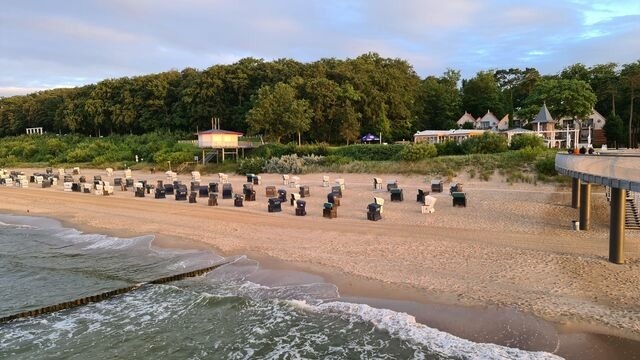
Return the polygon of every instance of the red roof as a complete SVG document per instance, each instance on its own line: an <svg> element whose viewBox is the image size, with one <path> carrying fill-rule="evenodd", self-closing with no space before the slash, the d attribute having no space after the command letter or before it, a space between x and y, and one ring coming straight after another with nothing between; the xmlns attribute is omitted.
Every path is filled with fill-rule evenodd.
<svg viewBox="0 0 640 360"><path fill-rule="evenodd" d="M243 133L225 130L216 129L213 129L209 130L203 131L196 133L196 135L213 134L229 134L242 136L244 134Z"/></svg>

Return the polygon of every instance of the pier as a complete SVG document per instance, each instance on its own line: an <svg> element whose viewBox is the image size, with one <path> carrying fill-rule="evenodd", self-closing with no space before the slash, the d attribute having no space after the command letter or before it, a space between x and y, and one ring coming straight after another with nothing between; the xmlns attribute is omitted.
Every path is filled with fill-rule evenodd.
<svg viewBox="0 0 640 360"><path fill-rule="evenodd" d="M640 228L637 199L636 194L640 192L640 152L624 151L609 151L604 153L591 155L557 154L555 160L555 168L561 174L572 177L572 188L571 207L579 209L579 229L589 231L591 223L591 184L607 186L607 193L610 203L609 261L618 264L625 263L624 250L625 228Z"/></svg>

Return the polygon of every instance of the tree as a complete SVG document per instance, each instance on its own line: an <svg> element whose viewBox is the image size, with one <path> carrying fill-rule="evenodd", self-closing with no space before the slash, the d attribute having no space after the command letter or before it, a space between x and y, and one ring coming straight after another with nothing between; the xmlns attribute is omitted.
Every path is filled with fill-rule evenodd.
<svg viewBox="0 0 640 360"><path fill-rule="evenodd" d="M258 92L254 107L250 110L247 116L247 121L251 133L257 133L264 130L266 134L272 137L275 141L280 142L282 137L296 133L300 143L300 134L309 129L313 113L310 109L307 101L296 99L295 89L289 85L284 83L278 83L273 87L267 86L263 86Z"/></svg>
<svg viewBox="0 0 640 360"><path fill-rule="evenodd" d="M625 138L625 133L624 124L621 118L618 115L612 114L608 117L604 126L604 130L606 135L607 141L611 144L616 148L617 148L624 142Z"/></svg>
<svg viewBox="0 0 640 360"><path fill-rule="evenodd" d="M595 107L601 114L616 114L616 96L618 92L619 75L617 70L618 66L617 63L611 63L595 65L590 68L590 78L589 82L598 100Z"/></svg>
<svg viewBox="0 0 640 360"><path fill-rule="evenodd" d="M525 108L520 113L523 118L531 120L538 111L541 105L545 103L553 115L557 118L570 117L572 118L583 119L592 113L593 107L596 101L595 95L588 84L580 80L542 80L536 85L531 94L527 99Z"/></svg>
<svg viewBox="0 0 640 360"><path fill-rule="evenodd" d="M431 76L424 79L421 84L417 98L416 103L417 126L418 130L431 129L437 130L444 129L451 129L456 127L455 121L460 114L461 110L461 99L457 84L460 79L460 71L449 69L439 78Z"/></svg>
<svg viewBox="0 0 640 360"><path fill-rule="evenodd" d="M637 147L637 124L634 130L634 119L636 110L634 107L634 102L638 96L637 91L640 90L640 59L634 63L623 65L620 75L624 85L628 97L627 98L629 102L628 127L628 136L629 138L628 147Z"/></svg>
<svg viewBox="0 0 640 360"><path fill-rule="evenodd" d="M479 116L490 110L499 118L503 117L505 113L505 104L493 71L479 71L475 77L467 80L463 80L462 85L462 99L463 109L475 116Z"/></svg>
<svg viewBox="0 0 640 360"><path fill-rule="evenodd" d="M560 78L566 80L580 80L589 83L590 77L590 72L588 68L584 64L580 63L577 63L563 69L560 75Z"/></svg>
<svg viewBox="0 0 640 360"><path fill-rule="evenodd" d="M541 77L537 69L533 68L527 68L523 70L516 68L511 68L507 70L496 70L495 76L506 103L506 109L510 116L510 120L513 120L517 111L520 111L525 104L525 100L530 94L532 90Z"/></svg>

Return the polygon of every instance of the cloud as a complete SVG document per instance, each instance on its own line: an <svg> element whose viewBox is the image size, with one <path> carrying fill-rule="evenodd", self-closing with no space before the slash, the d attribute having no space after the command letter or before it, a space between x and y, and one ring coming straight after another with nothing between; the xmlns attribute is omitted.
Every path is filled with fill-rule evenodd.
<svg viewBox="0 0 640 360"><path fill-rule="evenodd" d="M515 2L508 0L461 0L453 1L431 0L327 0L323 1L261 0L188 0L177 2L173 0L105 0L56 2L34 0L25 2L8 2L0 15L0 30L4 39L0 44L0 65L5 75L0 75L0 88L37 88L48 85L80 85L106 78L135 75L189 67L203 69L218 63L230 64L245 56L265 59L292 58L299 61L314 61L323 57L347 58L373 51L387 57L407 59L422 77L441 74L446 68L460 69L465 78L480 70L514 67L536 67L543 73L554 73L573 63L628 62L638 59L640 31L640 6L636 0L602 1L595 4L586 0L532 0Z"/></svg>

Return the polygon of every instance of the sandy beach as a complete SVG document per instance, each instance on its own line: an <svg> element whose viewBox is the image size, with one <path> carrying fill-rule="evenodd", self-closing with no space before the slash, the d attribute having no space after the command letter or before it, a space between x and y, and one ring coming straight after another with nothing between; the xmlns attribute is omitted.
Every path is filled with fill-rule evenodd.
<svg viewBox="0 0 640 360"><path fill-rule="evenodd" d="M443 193L431 194L438 199L435 214L422 214L416 199L417 188L430 189L423 176L360 174L302 174L300 184L309 185L311 196L307 198L307 217L294 216L294 207L286 203L280 213L268 213L265 186L272 185L298 191L282 185L281 175L262 174L262 185L255 185L257 202L244 201L244 207L233 207L233 200L219 200L220 207L207 207L206 198L199 198L196 204L174 200L172 196L156 200L152 195L135 199L133 191L115 190L114 196L103 197L90 194L63 192L61 185L47 189L0 186L0 211L20 215L48 216L85 231L127 236L154 234L163 246L186 247L211 247L222 255L247 254L275 267L287 267L319 274L338 286L342 295L355 301L360 296L396 301L396 308L415 313L418 320L438 322L437 310L430 314L411 309L420 302L435 304L443 313L454 314L460 305L494 318L512 312L532 317L530 323L539 318L552 322L564 335L564 343L593 341L574 335L587 329L590 333L610 334L640 342L640 231L627 230L625 248L626 264L615 265L607 261L609 211L603 188L594 187L591 231L572 231L570 221L578 218L578 210L570 207L570 189L544 184L507 184L497 175L487 182L462 176L452 180L462 183L467 196L467 207L452 207L447 181ZM329 175L333 186L335 178L344 178L346 186L336 220L322 218L322 206L330 189L322 186L322 175ZM384 183L396 179L404 192L404 202L389 202L389 192L373 189L373 176L382 178ZM440 319L445 331L456 332L474 340L489 341L479 333L480 327L456 325L454 320ZM366 220L366 207L375 196L385 199L383 220L375 222ZM554 351L555 338L520 342L536 350ZM156 180L166 180L163 173L134 172L133 177L155 184ZM229 174L235 192L241 192L247 177ZM83 170L89 180L97 173L107 180L105 170ZM205 175L200 182L218 181L218 175ZM179 179L188 184L190 175L181 175ZM42 169L23 169L27 175ZM538 327L544 333L546 324ZM122 170L114 175L122 178Z"/></svg>

